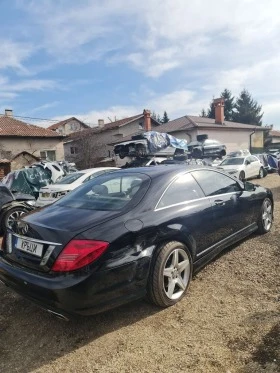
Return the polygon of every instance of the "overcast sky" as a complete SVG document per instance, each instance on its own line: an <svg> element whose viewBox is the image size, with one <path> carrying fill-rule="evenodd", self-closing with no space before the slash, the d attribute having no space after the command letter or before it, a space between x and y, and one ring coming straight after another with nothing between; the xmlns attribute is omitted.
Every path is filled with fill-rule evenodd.
<svg viewBox="0 0 280 373"><path fill-rule="evenodd" d="M7 108L13 109L15 115L43 118L61 118L76 116L87 123L96 124L98 119L120 118L141 113L145 107L161 115L165 109L171 119L186 115L198 115L202 108L207 108L213 96L218 97L224 88L230 89L235 96L245 87L264 108L263 124L274 124L274 128L280 129L280 0L198 0L194 1L184 0L83 0L77 1L65 0L15 1L1 0L0 5L0 114Z"/></svg>

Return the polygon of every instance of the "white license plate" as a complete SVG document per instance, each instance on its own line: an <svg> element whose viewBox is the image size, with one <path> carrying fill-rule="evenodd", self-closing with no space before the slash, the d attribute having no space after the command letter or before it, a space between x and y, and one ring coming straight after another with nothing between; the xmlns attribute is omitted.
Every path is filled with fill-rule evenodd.
<svg viewBox="0 0 280 373"><path fill-rule="evenodd" d="M16 247L16 248L20 250L31 254L36 256L40 257L42 256L43 246L44 245L34 242L19 238L17 238Z"/></svg>

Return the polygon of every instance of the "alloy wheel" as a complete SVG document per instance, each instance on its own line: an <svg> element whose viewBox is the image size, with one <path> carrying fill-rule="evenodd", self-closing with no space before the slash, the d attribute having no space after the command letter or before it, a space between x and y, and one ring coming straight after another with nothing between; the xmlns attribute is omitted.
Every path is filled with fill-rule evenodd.
<svg viewBox="0 0 280 373"><path fill-rule="evenodd" d="M266 231L269 231L271 227L272 223L272 205L270 200L268 199L267 199L264 201L262 215L262 220L263 226Z"/></svg>
<svg viewBox="0 0 280 373"><path fill-rule="evenodd" d="M20 210L15 210L17 211L13 211L8 217L6 221L6 226L11 229L13 225L13 223L19 219L25 212L26 211Z"/></svg>
<svg viewBox="0 0 280 373"><path fill-rule="evenodd" d="M163 275L163 281L164 291L166 295L169 299L174 300L180 298L188 285L190 277L191 270L190 265L190 261L188 255L185 250L181 249L174 249L170 254L167 259L164 266Z"/></svg>

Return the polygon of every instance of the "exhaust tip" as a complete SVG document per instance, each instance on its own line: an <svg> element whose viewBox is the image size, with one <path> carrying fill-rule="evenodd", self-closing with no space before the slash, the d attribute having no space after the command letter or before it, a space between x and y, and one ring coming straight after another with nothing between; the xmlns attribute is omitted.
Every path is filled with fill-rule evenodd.
<svg viewBox="0 0 280 373"><path fill-rule="evenodd" d="M51 310L47 309L47 312L53 315L59 319L66 321L69 321L69 318L68 318L62 314L59 313Z"/></svg>

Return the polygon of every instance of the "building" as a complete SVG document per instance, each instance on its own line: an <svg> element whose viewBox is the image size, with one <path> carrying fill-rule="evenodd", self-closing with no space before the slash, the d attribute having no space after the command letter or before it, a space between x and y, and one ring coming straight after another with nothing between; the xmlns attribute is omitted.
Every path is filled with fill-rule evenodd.
<svg viewBox="0 0 280 373"><path fill-rule="evenodd" d="M220 98L214 100L215 112L215 119L197 116L190 116L186 115L180 118L168 122L168 123L161 125L159 131L169 133L176 137L187 140L188 142L195 141L202 135L207 135L209 139L214 139L219 141L227 146L227 152L235 151L241 149L249 149L253 152L262 152L264 148L264 143L265 137L271 128L238 123L224 120L224 99Z"/></svg>
<svg viewBox="0 0 280 373"><path fill-rule="evenodd" d="M64 160L63 136L54 131L26 123L13 117L13 110L5 110L5 114L0 116L0 161L4 159L10 161L17 155L22 152L26 152L38 158L53 160Z"/></svg>
<svg viewBox="0 0 280 373"><path fill-rule="evenodd" d="M90 128L90 127L78 119L74 117L70 117L72 118L69 118L54 124L48 127L49 130L55 131L61 135L66 136L67 136L72 133L84 130Z"/></svg>
<svg viewBox="0 0 280 373"><path fill-rule="evenodd" d="M103 119L98 121L98 127L85 130L81 132L70 134L66 139L64 143L64 148L65 160L76 163L79 168L86 168L94 166L104 159L109 158L108 160L112 158L113 143L120 141L125 137L133 135L142 131L149 131L152 129L157 129L161 124L152 118L149 110L144 110L142 114L140 114L105 124Z"/></svg>

